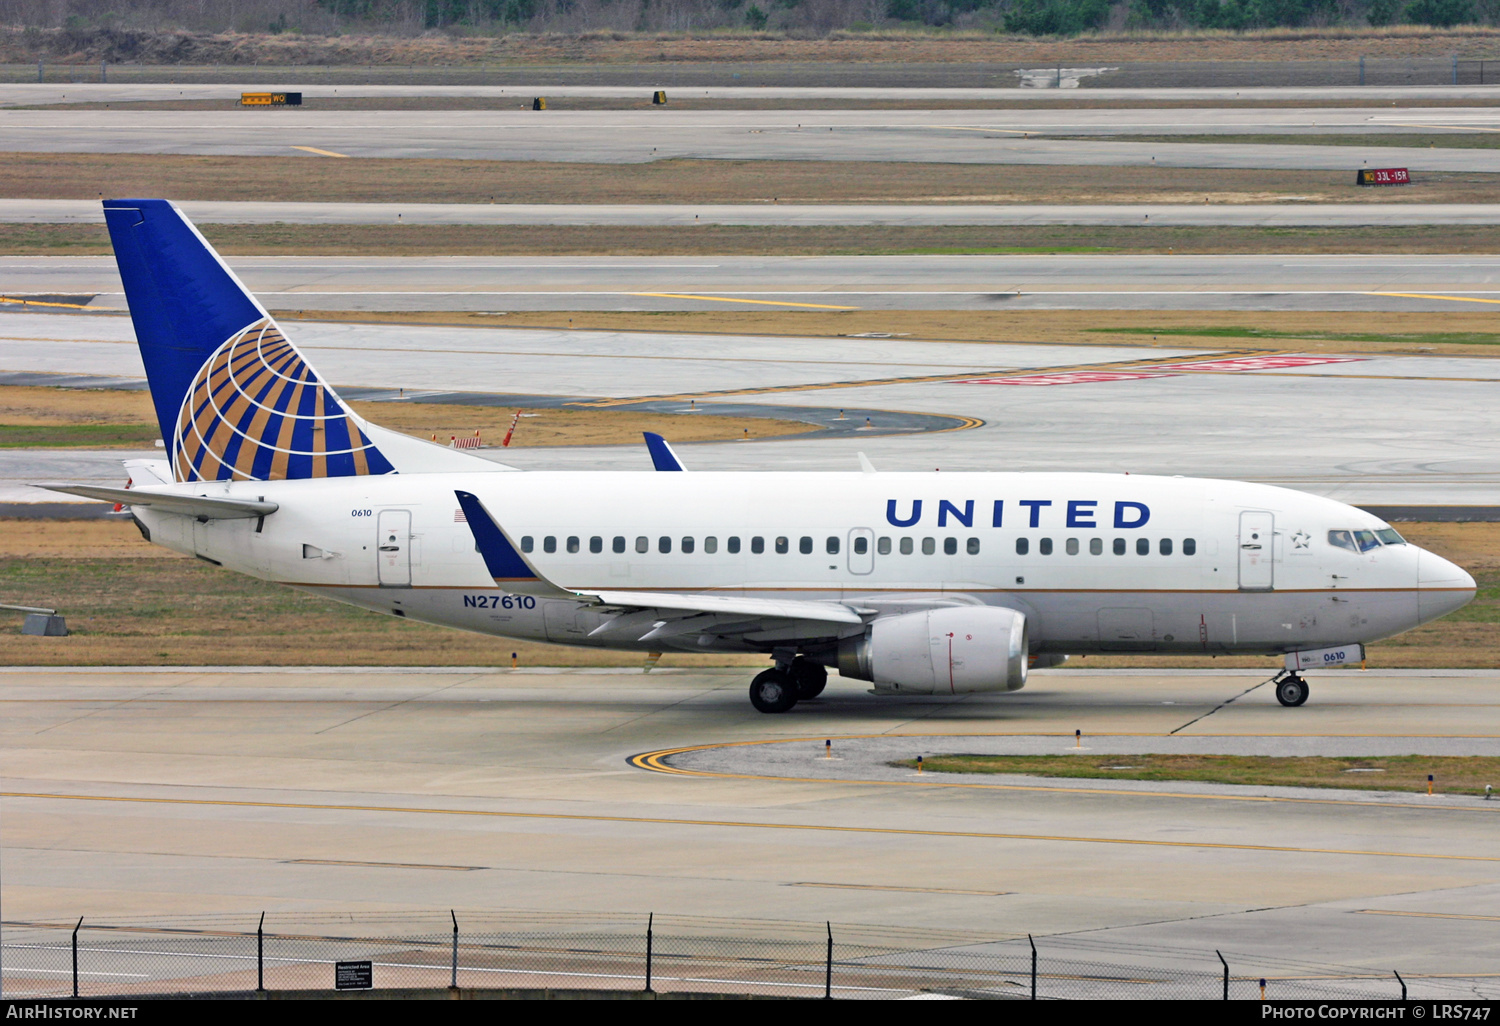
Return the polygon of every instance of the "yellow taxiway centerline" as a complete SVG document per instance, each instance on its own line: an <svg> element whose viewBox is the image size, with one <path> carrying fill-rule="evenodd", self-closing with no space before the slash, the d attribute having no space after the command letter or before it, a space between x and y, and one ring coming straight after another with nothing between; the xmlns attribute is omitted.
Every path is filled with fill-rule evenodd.
<svg viewBox="0 0 1500 1026"><path fill-rule="evenodd" d="M803 308L833 310L857 310L861 308L854 306L832 305L782 301L771 301L730 297L721 297L698 295L654 293L631 293L631 295L642 297L682 299L715 302L781 306Z"/></svg>
<svg viewBox="0 0 1500 1026"><path fill-rule="evenodd" d="M3 798L225 808L307 810L323 812L362 812L388 814L461 816L496 819L541 820L822 833L1041 842L1173 848L1212 851L1251 851L1281 854L1317 854L1463 862L1500 863L1500 856L1325 848L1065 835L857 826L807 823L746 821L529 812L449 808L281 802L238 800L113 796L54 793L0 792Z"/></svg>
<svg viewBox="0 0 1500 1026"><path fill-rule="evenodd" d="M1389 292L1370 292L1366 295L1388 297L1439 300L1462 302L1470 302L1490 304L1500 304L1500 299L1493 299L1473 297L1427 294L1413 294Z"/></svg>
<svg viewBox="0 0 1500 1026"><path fill-rule="evenodd" d="M313 154L337 158L351 159L348 155L309 146L291 146L292 149L308 152Z"/></svg>

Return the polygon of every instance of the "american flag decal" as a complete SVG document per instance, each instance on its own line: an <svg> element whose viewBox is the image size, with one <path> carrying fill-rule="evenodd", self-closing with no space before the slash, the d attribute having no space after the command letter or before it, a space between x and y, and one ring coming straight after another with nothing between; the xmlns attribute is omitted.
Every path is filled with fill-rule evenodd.
<svg viewBox="0 0 1500 1026"><path fill-rule="evenodd" d="M454 520L455 523L467 523L466 517L462 509L455 509Z"/></svg>

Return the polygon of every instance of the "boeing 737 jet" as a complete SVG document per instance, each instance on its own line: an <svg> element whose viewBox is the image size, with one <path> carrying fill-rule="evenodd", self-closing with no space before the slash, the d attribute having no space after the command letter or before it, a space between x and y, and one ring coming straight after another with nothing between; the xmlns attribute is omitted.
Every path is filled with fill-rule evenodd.
<svg viewBox="0 0 1500 1026"><path fill-rule="evenodd" d="M1301 669L1359 661L1365 643L1397 634L1464 606L1476 592L1472 577L1357 507L1287 489L1235 481L1097 473L895 473L863 471L840 473L526 472L381 428L352 412L178 209L163 199L105 201L106 219L169 460L129 460L127 488L48 484L55 490L127 505L146 540L235 571L399 617L510 638L645 652L761 653L772 663L750 684L750 700L762 712L784 712L823 691L829 667L883 695L941 695L1019 690L1030 667L1055 665L1070 655L1118 652L1285 656L1275 689L1283 705L1300 706L1309 694ZM669 445L650 439L657 467L682 470Z"/></svg>

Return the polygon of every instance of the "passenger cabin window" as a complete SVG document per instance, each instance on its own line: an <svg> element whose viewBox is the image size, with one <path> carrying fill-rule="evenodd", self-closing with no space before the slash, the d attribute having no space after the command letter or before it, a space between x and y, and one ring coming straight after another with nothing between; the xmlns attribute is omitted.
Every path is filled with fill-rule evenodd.
<svg viewBox="0 0 1500 1026"><path fill-rule="evenodd" d="M727 540L727 551L732 554L738 554L742 548L739 536L730 536Z"/></svg>
<svg viewBox="0 0 1500 1026"><path fill-rule="evenodd" d="M1159 551L1162 556L1170 556L1173 552L1173 541L1169 538L1162 538L1159 543Z"/></svg>
<svg viewBox="0 0 1500 1026"><path fill-rule="evenodd" d="M784 536L779 536L775 539L774 546L776 554L785 554L789 552L790 545L788 537Z"/></svg>
<svg viewBox="0 0 1500 1026"><path fill-rule="evenodd" d="M1039 551L1041 555L1051 555L1053 551L1053 544L1052 539L1043 537L1039 542Z"/></svg>
<svg viewBox="0 0 1500 1026"><path fill-rule="evenodd" d="M618 554L625 553L627 546L626 538L623 536L615 536L612 541L612 551Z"/></svg>
<svg viewBox="0 0 1500 1026"><path fill-rule="evenodd" d="M580 540L578 536L569 536L566 542L566 552L577 554L580 550Z"/></svg>
<svg viewBox="0 0 1500 1026"><path fill-rule="evenodd" d="M1074 538L1067 538L1065 544L1065 552L1069 555L1075 555L1079 554L1080 548L1078 539Z"/></svg>
<svg viewBox="0 0 1500 1026"><path fill-rule="evenodd" d="M1017 537L1015 545L1017 555L1024 555L1028 554L1029 548L1029 540L1024 537Z"/></svg>
<svg viewBox="0 0 1500 1026"><path fill-rule="evenodd" d="M861 555L867 554L868 550L868 539L862 536L855 538L852 543L854 554Z"/></svg>
<svg viewBox="0 0 1500 1026"><path fill-rule="evenodd" d="M980 551L980 538L968 538L966 546L966 550L969 555L977 555Z"/></svg>
<svg viewBox="0 0 1500 1026"><path fill-rule="evenodd" d="M553 536L546 536L543 541L543 550L547 553L555 553L557 546L556 538Z"/></svg>
<svg viewBox="0 0 1500 1026"><path fill-rule="evenodd" d="M532 536L523 536L521 540L521 548L522 552L531 553L534 548L534 540Z"/></svg>
<svg viewBox="0 0 1500 1026"><path fill-rule="evenodd" d="M899 549L900 553L904 555L912 554L914 550L914 543L912 537L902 537L900 540Z"/></svg>
<svg viewBox="0 0 1500 1026"><path fill-rule="evenodd" d="M1101 555L1103 552L1103 540L1100 538L1092 538L1089 543L1089 550L1091 555Z"/></svg>
<svg viewBox="0 0 1500 1026"><path fill-rule="evenodd" d="M840 539L835 536L829 536L826 540L826 553L833 555L837 555L840 550ZM857 544L865 545L865 539L860 538Z"/></svg>
<svg viewBox="0 0 1500 1026"><path fill-rule="evenodd" d="M1359 546L1359 549L1362 553L1380 546L1380 542L1373 531L1365 531L1363 530L1354 532L1355 539Z"/></svg>
<svg viewBox="0 0 1500 1026"><path fill-rule="evenodd" d="M717 538L713 536L708 536L704 538L703 547L703 551L707 554L713 554L717 552L718 544Z"/></svg>
<svg viewBox="0 0 1500 1026"><path fill-rule="evenodd" d="M649 538L646 536L637 536L635 543L635 548L637 553L648 553L650 546Z"/></svg>
<svg viewBox="0 0 1500 1026"><path fill-rule="evenodd" d="M1126 540L1122 538L1115 538L1112 544L1112 551L1114 555L1121 556L1126 555L1127 545Z"/></svg>
<svg viewBox="0 0 1500 1026"><path fill-rule="evenodd" d="M943 547L944 553L948 555L953 555L957 554L958 548L958 539L953 537L944 538Z"/></svg>
<svg viewBox="0 0 1500 1026"><path fill-rule="evenodd" d="M877 552L881 555L889 555L892 550L892 539L887 536L878 539L877 548Z"/></svg>
<svg viewBox="0 0 1500 1026"><path fill-rule="evenodd" d="M1375 532L1380 541L1386 545L1394 545L1405 544L1404 538L1394 529L1386 528Z"/></svg>
<svg viewBox="0 0 1500 1026"><path fill-rule="evenodd" d="M669 554L672 550L672 539L668 536L661 536L658 540L658 551L663 554Z"/></svg>
<svg viewBox="0 0 1500 1026"><path fill-rule="evenodd" d="M756 536L751 538L751 552L754 554L762 554L765 550L765 545L764 538L760 536Z"/></svg>
<svg viewBox="0 0 1500 1026"><path fill-rule="evenodd" d="M1150 554L1150 542L1148 538L1137 538L1136 545L1136 553L1143 556Z"/></svg>
<svg viewBox="0 0 1500 1026"><path fill-rule="evenodd" d="M812 554L814 546L813 539L809 536L802 536L799 541L799 552L802 554Z"/></svg>
<svg viewBox="0 0 1500 1026"><path fill-rule="evenodd" d="M936 543L934 538L930 537L922 538L921 550L923 554L928 555L934 554L936 550Z"/></svg>
<svg viewBox="0 0 1500 1026"><path fill-rule="evenodd" d="M1182 545L1182 553L1186 556L1192 556L1196 554L1196 541L1192 538L1184 538Z"/></svg>
<svg viewBox="0 0 1500 1026"><path fill-rule="evenodd" d="M685 536L680 540L681 550L684 554L690 554L694 552L695 548L695 542L693 537L689 536Z"/></svg>
<svg viewBox="0 0 1500 1026"><path fill-rule="evenodd" d="M599 536L592 536L589 542L589 552L596 554L603 552L603 539Z"/></svg>

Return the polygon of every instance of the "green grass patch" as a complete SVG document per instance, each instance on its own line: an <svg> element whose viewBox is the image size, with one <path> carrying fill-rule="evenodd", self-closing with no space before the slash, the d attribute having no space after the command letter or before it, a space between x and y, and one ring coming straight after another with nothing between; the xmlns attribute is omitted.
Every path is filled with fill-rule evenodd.
<svg viewBox="0 0 1500 1026"><path fill-rule="evenodd" d="M106 425L0 425L0 448L30 448L73 447L78 448L151 447L160 434L160 429L154 425L136 424Z"/></svg>
<svg viewBox="0 0 1500 1026"><path fill-rule="evenodd" d="M1104 327L1083 329L1090 333L1139 335L1271 340L1279 339L1348 342L1380 342L1400 344L1426 344L1493 345L1500 344L1500 333L1472 332L1388 333L1289 332L1238 326L1162 327Z"/></svg>
<svg viewBox="0 0 1500 1026"><path fill-rule="evenodd" d="M1098 755L1082 753L1076 755L1000 756L953 754L924 757L924 770L935 772L1026 775L1043 777L1206 782L1228 784L1427 792L1427 775L1433 774L1437 793L1483 794L1485 784L1500 786L1500 757L1383 756L1379 757L1279 757L1208 755ZM915 769L915 760L902 760L891 765Z"/></svg>

